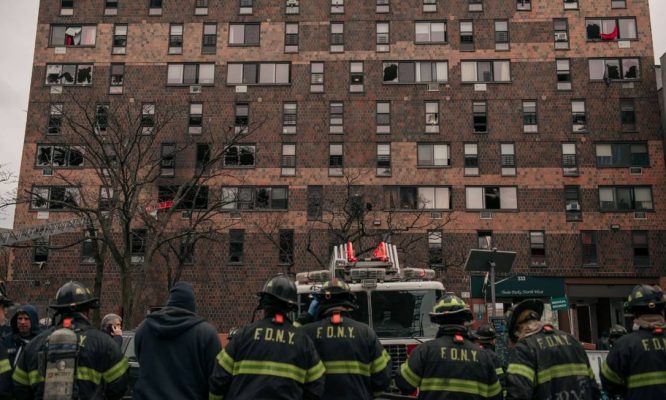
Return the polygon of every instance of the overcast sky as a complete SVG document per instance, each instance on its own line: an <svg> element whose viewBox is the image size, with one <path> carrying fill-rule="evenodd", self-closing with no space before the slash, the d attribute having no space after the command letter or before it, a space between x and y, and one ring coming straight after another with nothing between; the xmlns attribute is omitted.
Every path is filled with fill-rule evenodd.
<svg viewBox="0 0 666 400"><path fill-rule="evenodd" d="M18 1L0 0L0 37L6 38L0 42L0 112L0 119L2 126L0 144L0 164L4 164L6 169L15 172L18 176L26 119L26 112L29 94L29 87L31 76L31 69L35 40L38 6L38 0L22 0ZM660 55L666 53L666 24L663 19L666 15L666 0L650 0L650 4L655 51L657 62ZM13 223L13 210L8 210L0 214L0 227L11 228ZM15 189L15 185L0 184L0 193ZM657 18L660 23L656 23Z"/></svg>

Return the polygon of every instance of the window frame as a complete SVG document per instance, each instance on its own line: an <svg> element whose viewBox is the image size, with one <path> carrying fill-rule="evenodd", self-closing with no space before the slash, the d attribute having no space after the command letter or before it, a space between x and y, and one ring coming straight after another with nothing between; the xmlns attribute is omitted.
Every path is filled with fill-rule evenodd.
<svg viewBox="0 0 666 400"><path fill-rule="evenodd" d="M495 59L491 60L460 60L461 84L508 84L512 83L511 64L511 60L501 59ZM508 80L497 80L496 73L496 69L499 68L501 73L501 65L503 64L508 65ZM465 74L463 70L466 65L474 65L473 71L474 69L475 80L466 79ZM485 80L485 77L480 79L480 74L484 74L484 70L490 73L490 80ZM480 69L479 64L489 64L487 69Z"/></svg>
<svg viewBox="0 0 666 400"><path fill-rule="evenodd" d="M598 185L599 205L599 212L625 213L632 212L654 212L654 199L652 186L648 185ZM651 207L650 208L636 207L635 193L636 189L645 189L649 190ZM630 190L629 195L631 204L628 204L629 208L618 208L618 190ZM611 208L602 206L601 190L612 190L613 200L613 207Z"/></svg>
<svg viewBox="0 0 666 400"><path fill-rule="evenodd" d="M200 63L167 63L167 75L166 86L172 87L200 85L201 86L214 86L215 82L215 63L209 62L204 62ZM202 81L202 66L212 67L212 81ZM195 66L194 82L185 82L187 74L192 66ZM170 82L170 75L175 74L180 68L180 77L179 82L174 81Z"/></svg>
<svg viewBox="0 0 666 400"><path fill-rule="evenodd" d="M228 27L228 41L227 43L228 47L261 47L261 22L229 22ZM235 43L237 42L232 42L232 33L233 27L243 27L243 42ZM245 40L247 36L248 28L256 28L257 32L257 41L249 43Z"/></svg>
<svg viewBox="0 0 666 400"><path fill-rule="evenodd" d="M291 62L227 62L226 86L282 86L291 85L291 80L292 76L291 71ZM263 79L262 71L264 66L268 67L272 66L273 78L273 82L262 81ZM286 65L287 81L283 82L282 81L278 82L278 65L281 69ZM236 68L239 67L241 71L233 71L236 72L240 72L240 81L236 82L230 81L230 76L232 72L232 67ZM255 77L245 77L246 67L253 67ZM280 71L281 74L286 71Z"/></svg>
<svg viewBox="0 0 666 400"><path fill-rule="evenodd" d="M465 210L473 212L483 211L500 212L514 212L519 210L519 201L518 186L514 185L471 185L469 186L465 186ZM516 208L502 208L502 204L501 197L502 189L515 189ZM478 189L482 190L481 195L482 208L475 208L469 207L469 189ZM499 203L499 208L488 208L488 204L486 202L486 197L491 196L487 192L488 189L497 189L497 195Z"/></svg>

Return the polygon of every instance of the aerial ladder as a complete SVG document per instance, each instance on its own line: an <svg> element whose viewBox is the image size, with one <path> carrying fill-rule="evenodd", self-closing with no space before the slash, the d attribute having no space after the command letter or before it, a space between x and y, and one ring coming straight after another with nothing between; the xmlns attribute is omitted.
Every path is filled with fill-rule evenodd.
<svg viewBox="0 0 666 400"><path fill-rule="evenodd" d="M89 223L86 218L77 218L74 219L49 223L32 226L6 231L0 231L0 247L10 246L22 242L33 240L58 234L67 233L77 231L89 226Z"/></svg>

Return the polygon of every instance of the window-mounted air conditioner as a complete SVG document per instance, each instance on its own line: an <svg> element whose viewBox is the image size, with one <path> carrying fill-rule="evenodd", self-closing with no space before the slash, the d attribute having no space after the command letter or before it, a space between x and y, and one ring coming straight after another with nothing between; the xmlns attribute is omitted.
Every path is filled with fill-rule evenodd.
<svg viewBox="0 0 666 400"><path fill-rule="evenodd" d="M558 42L567 42L568 40L568 33L566 32L555 32L555 41Z"/></svg>
<svg viewBox="0 0 666 400"><path fill-rule="evenodd" d="M194 86L190 86L189 89L190 94L198 94L202 92L202 87L199 85L192 85Z"/></svg>
<svg viewBox="0 0 666 400"><path fill-rule="evenodd" d="M572 202L566 205L566 211L580 211L581 209L580 204L577 202Z"/></svg>

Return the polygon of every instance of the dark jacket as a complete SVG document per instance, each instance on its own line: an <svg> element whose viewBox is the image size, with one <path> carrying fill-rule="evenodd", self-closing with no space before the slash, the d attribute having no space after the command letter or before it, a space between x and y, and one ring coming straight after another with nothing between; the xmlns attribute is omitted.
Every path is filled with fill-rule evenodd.
<svg viewBox="0 0 666 400"><path fill-rule="evenodd" d="M324 389L324 367L311 340L301 329L294 327L286 317L281 323L270 316L244 327L235 335L228 345L217 357L218 361L210 381L210 400L232 399L237 400L287 400L320 399Z"/></svg>
<svg viewBox="0 0 666 400"><path fill-rule="evenodd" d="M9 359L8 359L6 350L3 344L0 342L0 400L6 400L13 399L12 394L12 368Z"/></svg>
<svg viewBox="0 0 666 400"><path fill-rule="evenodd" d="M135 340L135 352L140 365L139 377L134 389L134 399L158 400L171 399L208 399L208 379L213 370L215 359L221 348L220 342L215 329L201 317L193 312L180 308L167 306L157 312L149 314L136 331Z"/></svg>
<svg viewBox="0 0 666 400"><path fill-rule="evenodd" d="M10 324L12 330L12 334L5 337L4 343L7 350L8 357L13 367L14 367L17 361L17 356L26 344L30 342L34 338L41 333L42 329L39 323L38 313L36 308L28 303L19 307L11 319ZM29 316L31 323L31 331L30 335L24 337L18 334L17 319L20 314L26 314Z"/></svg>
<svg viewBox="0 0 666 400"><path fill-rule="evenodd" d="M114 400L122 398L127 389L128 383L127 370L128 366L127 359L121 354L120 350L107 334L99 330L92 328L88 320L81 314L76 313L63 316L62 320L72 318L72 328L79 338L79 356L77 362L76 378L75 382L80 400L95 399L101 399ZM41 333L28 344L20 356L13 375L14 387L14 392L17 399L42 399L44 387L44 370L40 370L38 361L39 355L44 349L47 339L52 332L62 327L62 321L58 326L52 327Z"/></svg>
<svg viewBox="0 0 666 400"><path fill-rule="evenodd" d="M444 325L439 330L435 339L420 345L412 352L408 360L401 366L399 374L396 378L396 383L403 392L408 393L419 387L418 400L445 400L452 399L461 400L502 399L502 391L491 356L484 350L469 340L466 327L455 325Z"/></svg>
<svg viewBox="0 0 666 400"><path fill-rule="evenodd" d="M306 325L303 329L312 340L326 368L324 396L321 398L326 400L343 399L358 399L369 400L386 389L390 383L391 377L391 361L387 352L380 343L375 332L365 324L354 320L346 314L336 314L325 317L317 322Z"/></svg>
<svg viewBox="0 0 666 400"><path fill-rule="evenodd" d="M559 398L557 393L566 393L563 398L575 398L579 400L595 400L599 398L599 390L585 350L579 342L568 333L554 329L551 325L544 325L538 332L520 339L510 354L509 364L506 372L507 400L538 400Z"/></svg>
<svg viewBox="0 0 666 400"><path fill-rule="evenodd" d="M506 388L506 382L505 367L499 355L492 348L479 344L482 349L488 353L492 360L495 367L495 370L503 390Z"/></svg>
<svg viewBox="0 0 666 400"><path fill-rule="evenodd" d="M611 349L605 361L602 365L601 376L603 387L611 395L622 395L625 400L631 400L666 399L666 336L663 331L641 328L639 330L620 338Z"/></svg>

